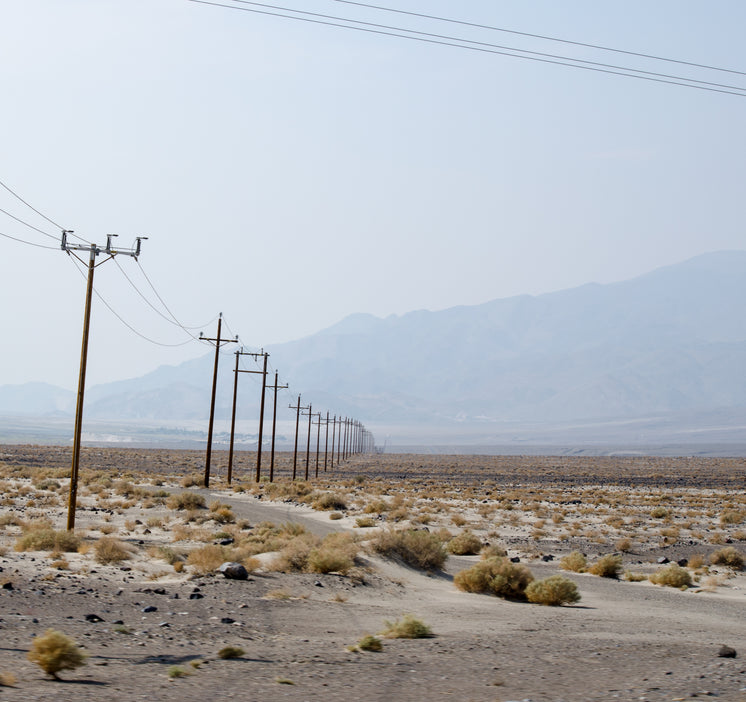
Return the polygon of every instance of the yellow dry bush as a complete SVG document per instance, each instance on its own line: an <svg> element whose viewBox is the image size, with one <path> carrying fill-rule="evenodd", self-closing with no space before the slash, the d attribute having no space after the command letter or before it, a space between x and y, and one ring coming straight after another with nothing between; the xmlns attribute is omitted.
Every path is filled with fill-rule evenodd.
<svg viewBox="0 0 746 702"><path fill-rule="evenodd" d="M448 557L441 541L435 535L423 530L383 530L372 540L371 545L376 552L387 557L398 557L406 563L414 567L429 570L440 570Z"/></svg>
<svg viewBox="0 0 746 702"><path fill-rule="evenodd" d="M340 532L327 535L318 547L314 548L309 552L307 560L307 571L317 573L323 573L338 572L344 575L353 567L358 548L352 535Z"/></svg>
<svg viewBox="0 0 746 702"><path fill-rule="evenodd" d="M607 554L600 558L588 568L588 572L594 575L609 578L618 578L620 572L622 567L622 557L617 555Z"/></svg>
<svg viewBox="0 0 746 702"><path fill-rule="evenodd" d="M400 619L393 622L385 621L385 630L381 633L388 638L406 638L410 639L431 637L432 633L431 627L426 624L421 620L407 613Z"/></svg>
<svg viewBox="0 0 746 702"><path fill-rule="evenodd" d="M35 638L27 655L28 659L41 667L44 671L55 679L59 679L57 673L63 670L73 670L85 664L86 655L77 645L74 640L62 633L53 629L48 629L44 634Z"/></svg>
<svg viewBox="0 0 746 702"><path fill-rule="evenodd" d="M129 545L113 537L105 536L96 542L94 547L95 555L95 559L98 563L107 564L118 563L131 558L133 554L133 548Z"/></svg>
<svg viewBox="0 0 746 702"><path fill-rule="evenodd" d="M573 572L584 572L587 567L587 561L584 555L578 551L574 551L560 559L560 565L559 563L561 569Z"/></svg>
<svg viewBox="0 0 746 702"><path fill-rule="evenodd" d="M196 573L201 574L206 574L214 571L224 562L230 559L226 559L223 549L217 545L207 545L191 551L186 560L187 565L191 566Z"/></svg>
<svg viewBox="0 0 746 702"><path fill-rule="evenodd" d="M550 606L560 606L564 604L573 604L577 602L581 599L580 595L574 582L562 575L555 575L539 580L535 580L528 584L525 593L529 602Z"/></svg>
<svg viewBox="0 0 746 702"><path fill-rule="evenodd" d="M692 585L691 575L688 570L675 563L671 563L652 574L649 577L650 582L659 585L680 588L686 588Z"/></svg>
<svg viewBox="0 0 746 702"><path fill-rule="evenodd" d="M460 589L467 592L493 594L502 598L521 600L525 599L525 591L528 584L534 580L533 576L526 566L514 563L505 558L494 557L480 561L471 567L456 574L454 578L454 584Z"/></svg>
<svg viewBox="0 0 746 702"><path fill-rule="evenodd" d="M465 531L450 540L445 547L448 552L457 555L474 555L480 552L483 546L482 542L476 535L469 531Z"/></svg>

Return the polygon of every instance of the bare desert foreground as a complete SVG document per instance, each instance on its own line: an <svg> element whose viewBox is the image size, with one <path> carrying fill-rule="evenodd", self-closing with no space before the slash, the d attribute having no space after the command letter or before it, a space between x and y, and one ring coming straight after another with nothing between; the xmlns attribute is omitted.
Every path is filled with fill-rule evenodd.
<svg viewBox="0 0 746 702"><path fill-rule="evenodd" d="M71 451L56 447L0 446L0 569L0 700L223 700L418 700L531 701L746 699L746 460L722 458L591 458L387 455L353 457L339 465L310 462L297 464L299 480L291 481L292 455L279 454L273 483L255 480L253 454L239 455L230 487L226 481L227 455L215 453L210 488L200 486L204 455L188 451L87 448L83 452L74 534L65 531ZM557 575L574 583L581 600L551 607L528 602L522 593L508 598L463 590L464 572L486 562L528 571L536 581ZM49 628L70 636L87 656L85 665L61 670L56 681L26 655ZM408 617L430 628L429 636L396 638L396 625ZM228 579L215 570L225 560L245 565L247 579ZM398 537L411 537L408 551L392 547Z"/></svg>

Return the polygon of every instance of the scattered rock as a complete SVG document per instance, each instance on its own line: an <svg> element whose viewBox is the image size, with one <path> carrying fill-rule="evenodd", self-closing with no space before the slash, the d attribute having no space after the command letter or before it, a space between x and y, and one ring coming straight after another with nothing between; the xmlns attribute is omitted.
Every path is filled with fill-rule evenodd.
<svg viewBox="0 0 746 702"><path fill-rule="evenodd" d="M194 592L189 595L189 599L192 600L202 599L204 597L201 593L197 592Z"/></svg>
<svg viewBox="0 0 746 702"><path fill-rule="evenodd" d="M718 657L727 658L736 658L737 654L736 650L726 645L721 645L721 646L718 652Z"/></svg>
<svg viewBox="0 0 746 702"><path fill-rule="evenodd" d="M222 546L226 546L231 544L234 543L234 539L230 537L222 539L217 543Z"/></svg>
<svg viewBox="0 0 746 702"><path fill-rule="evenodd" d="M231 624L235 623L236 620L235 620L230 617L224 617L219 621L224 624Z"/></svg>
<svg viewBox="0 0 746 702"><path fill-rule="evenodd" d="M322 583L318 580L314 582L314 586L319 587L324 587Z"/></svg>
<svg viewBox="0 0 746 702"><path fill-rule="evenodd" d="M544 562L550 562L554 560L554 556L550 554L549 554L541 556L541 560Z"/></svg>
<svg viewBox="0 0 746 702"><path fill-rule="evenodd" d="M670 562L668 558L664 556L662 556L657 559L657 563L660 564L666 564Z"/></svg>
<svg viewBox="0 0 746 702"><path fill-rule="evenodd" d="M7 590L14 590L12 582L8 581L2 584L2 589Z"/></svg>
<svg viewBox="0 0 746 702"><path fill-rule="evenodd" d="M223 574L225 578L229 579L244 580L248 579L248 572L242 564L234 562L225 562L217 570Z"/></svg>
<svg viewBox="0 0 746 702"><path fill-rule="evenodd" d="M517 556L515 556L510 558L510 562L514 563L518 563L520 562L520 558Z"/></svg>
<svg viewBox="0 0 746 702"><path fill-rule="evenodd" d="M88 622L104 622L105 620L98 615L96 614L86 614L84 619Z"/></svg>
<svg viewBox="0 0 746 702"><path fill-rule="evenodd" d="M158 607L154 606L151 605L146 607L141 610L144 613L149 613L157 611Z"/></svg>

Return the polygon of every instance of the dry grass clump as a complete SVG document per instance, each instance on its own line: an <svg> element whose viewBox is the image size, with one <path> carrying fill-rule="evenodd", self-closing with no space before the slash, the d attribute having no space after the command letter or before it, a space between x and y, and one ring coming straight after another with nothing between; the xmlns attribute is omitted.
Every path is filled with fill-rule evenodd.
<svg viewBox="0 0 746 702"><path fill-rule="evenodd" d="M409 565L418 568L428 570L440 570L448 557L441 541L434 535L426 531L412 529L398 530L388 529L380 531L371 542L371 546L376 552L385 557L397 557Z"/></svg>
<svg viewBox="0 0 746 702"><path fill-rule="evenodd" d="M214 571L227 560L232 560L226 557L226 554L221 546L212 544L197 548L191 551L187 557L186 564L192 567L195 572L203 575Z"/></svg>
<svg viewBox="0 0 746 702"><path fill-rule="evenodd" d="M312 549L308 555L307 564L307 571L315 573L326 573L337 572L345 575L353 567L358 551L358 547L353 536L346 533L335 533L325 536L320 545Z"/></svg>
<svg viewBox="0 0 746 702"><path fill-rule="evenodd" d="M187 488L192 487L204 487L204 480L203 476L197 475L192 476L185 476L181 481L181 487Z"/></svg>
<svg viewBox="0 0 746 702"><path fill-rule="evenodd" d="M344 498L337 494L329 492L324 492L315 496L311 504L311 505L315 510L324 511L334 511L345 510L348 508Z"/></svg>
<svg viewBox="0 0 746 702"><path fill-rule="evenodd" d="M17 679L15 675L11 672L0 672L0 686L7 687L12 687L17 683Z"/></svg>
<svg viewBox="0 0 746 702"><path fill-rule="evenodd" d="M205 507L205 498L201 495L197 493L187 492L170 495L166 500L165 504L169 509L178 510L193 510L200 509Z"/></svg>
<svg viewBox="0 0 746 702"><path fill-rule="evenodd" d="M587 568L587 560L585 556L578 551L574 551L565 556L560 560L559 564L561 569L573 572L584 572Z"/></svg>
<svg viewBox="0 0 746 702"><path fill-rule="evenodd" d="M302 533L297 536L285 544L279 554L270 565L270 569L274 571L287 573L292 572L304 572L307 568L309 556L314 549L319 545L320 541L318 537L310 533Z"/></svg>
<svg viewBox="0 0 746 702"><path fill-rule="evenodd" d="M215 521L221 524L235 523L235 516L229 505L222 504L218 501L215 501L210 504L210 518Z"/></svg>
<svg viewBox="0 0 746 702"><path fill-rule="evenodd" d="M574 582L562 575L554 575L543 579L530 582L526 587L525 594L529 602L550 606L560 606L564 604L573 604L579 601L581 597Z"/></svg>
<svg viewBox="0 0 746 702"><path fill-rule="evenodd" d="M469 531L465 531L450 540L445 547L448 552L457 555L474 555L479 553L483 546L482 542L476 535Z"/></svg>
<svg viewBox="0 0 746 702"><path fill-rule="evenodd" d="M454 578L454 584L460 589L467 592L491 594L508 599L524 600L526 588L534 579L529 569L524 565L513 563L506 558L492 557L479 562L471 567L456 574Z"/></svg>
<svg viewBox="0 0 746 702"><path fill-rule="evenodd" d="M96 562L103 564L109 564L118 563L131 558L133 554L133 547L125 543L114 537L104 536L95 543L94 548Z"/></svg>
<svg viewBox="0 0 746 702"><path fill-rule="evenodd" d="M27 655L28 659L42 668L48 675L57 680L59 679L57 673L63 670L73 670L85 664L86 655L77 645L74 640L62 633L50 628L42 635L35 638Z"/></svg>
<svg viewBox="0 0 746 702"><path fill-rule="evenodd" d="M675 563L670 563L649 576L649 581L657 585L666 586L685 589L692 585L692 580L691 575L688 570Z"/></svg>
<svg viewBox="0 0 746 702"><path fill-rule="evenodd" d="M373 635L365 635L358 643L347 648L352 652L362 651L379 652L383 650L383 646L381 640Z"/></svg>
<svg viewBox="0 0 746 702"><path fill-rule="evenodd" d="M600 558L588 568L588 572L599 577L614 578L618 578L622 567L622 557L618 555L608 554Z"/></svg>
<svg viewBox="0 0 746 702"><path fill-rule="evenodd" d="M730 567L736 570L744 570L744 555L734 547L728 546L713 552L710 556L710 562L714 565L722 565Z"/></svg>
<svg viewBox="0 0 746 702"><path fill-rule="evenodd" d="M239 647L233 646L226 646L218 651L218 657L225 660L234 659L239 658L245 654L245 650Z"/></svg>
<svg viewBox="0 0 746 702"><path fill-rule="evenodd" d="M410 614L404 614L402 618L393 622L385 621L385 629L380 633L388 638L405 638L410 639L432 637L432 632L431 627L426 624L421 620Z"/></svg>
<svg viewBox="0 0 746 702"><path fill-rule="evenodd" d="M15 551L38 551L45 550L63 552L74 552L78 550L82 539L72 532L61 530L54 530L50 524L46 522L36 523L32 522L22 527L24 532L16 541L14 547Z"/></svg>
<svg viewBox="0 0 746 702"><path fill-rule="evenodd" d="M719 520L722 525L730 525L741 524L746 518L746 513L738 510L724 510L721 514Z"/></svg>
<svg viewBox="0 0 746 702"><path fill-rule="evenodd" d="M490 544L483 547L479 553L481 558L484 559L495 557L507 557L508 553L506 549L502 546L498 544Z"/></svg>
<svg viewBox="0 0 746 702"><path fill-rule="evenodd" d="M356 526L359 528L371 528L376 526L376 520L371 517L357 517L356 520Z"/></svg>

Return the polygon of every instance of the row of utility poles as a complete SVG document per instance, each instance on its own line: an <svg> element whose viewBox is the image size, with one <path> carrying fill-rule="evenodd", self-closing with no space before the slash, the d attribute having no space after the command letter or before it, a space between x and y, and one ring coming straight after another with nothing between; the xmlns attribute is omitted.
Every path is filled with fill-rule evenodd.
<svg viewBox="0 0 746 702"><path fill-rule="evenodd" d="M320 412L313 413L311 403L306 407L301 405L300 393L296 404L287 406L296 410L296 420L292 480L298 478L298 441L301 416L308 416L305 464L305 480L309 479L311 459L311 433L313 423L317 425L314 476L318 477L320 465L321 439L321 425L325 426L323 471L329 470L353 454L374 451L373 435L358 421L351 418L334 415L331 419L327 410L325 419ZM270 461L268 480L272 482L274 478L277 402L278 389L287 389L289 385L279 385L277 371L272 385L267 385L267 367L269 354L263 350L259 352L246 352L241 348L235 352L235 361L227 481L230 486L233 476L235 427L239 373L258 374L262 376L256 468L255 477L256 483L261 480L262 455L266 389L273 389L273 413ZM222 312L218 319L217 337L213 338L200 335L200 339L215 345L215 357L205 467L203 481L205 487L209 487L211 468L211 458L219 352L223 345L237 342L238 338L225 338L221 336ZM244 370L239 368L241 356L251 356L256 360L263 358L262 370ZM329 424L332 424L331 445L329 439Z"/></svg>
<svg viewBox="0 0 746 702"><path fill-rule="evenodd" d="M75 521L83 413L94 274L96 267L118 255L128 256L137 260L141 250L141 242L148 237L137 237L133 248L114 247L112 239L117 235L108 235L105 247L90 243L75 244L68 241L73 230L62 230L61 249L86 265L86 261L77 254L84 252L88 254L87 269L87 284L73 445L67 524L68 531L74 529ZM268 352L250 353L239 349L236 353L236 359L228 472L227 478L230 485L232 478L237 388L239 373L257 373L262 375L262 386L256 470L256 481L261 480L261 467L265 405L265 392L267 388L274 389L274 398L269 481L274 480L275 436L278 390L289 386L278 384L278 375L276 371L273 386L266 383ZM358 422L347 417L338 419L336 414L332 421L332 448L330 466L334 468L335 454L334 448L335 434L337 439L336 464L354 453L373 450L373 436ZM204 476L204 487L209 487L219 356L220 348L225 344L238 342L238 338L222 338L222 312L218 318L217 334L215 338L204 337L201 332L200 340L215 344L215 355ZM263 356L263 367L261 371L247 371L238 369L241 355L249 355L257 359ZM305 478L309 477L311 419L313 415L310 404L307 409L309 418L308 442L306 452ZM296 476L298 425L301 408L299 394L293 469L293 480ZM320 427L323 420L318 412L315 475L318 476ZM327 471L329 415L327 411L324 466ZM97 257L102 254L107 257L96 264Z"/></svg>

